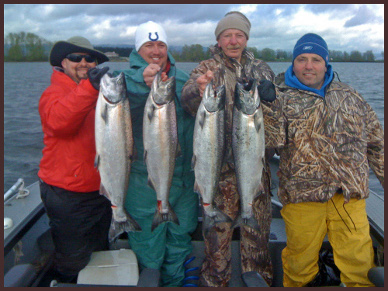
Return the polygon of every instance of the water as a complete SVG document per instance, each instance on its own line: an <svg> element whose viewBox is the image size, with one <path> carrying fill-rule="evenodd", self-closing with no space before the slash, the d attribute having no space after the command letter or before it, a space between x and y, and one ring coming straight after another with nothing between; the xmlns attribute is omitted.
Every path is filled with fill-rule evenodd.
<svg viewBox="0 0 388 291"><path fill-rule="evenodd" d="M37 173L39 168L39 163L42 156L43 142L43 136L38 109L38 102L43 91L49 86L52 69L48 62L39 63L4 63L4 193L20 178L23 178L27 186L38 179ZM384 63L332 63L333 69L339 73L341 81L347 83L360 92L376 112L382 125L384 126ZM370 188L384 196L384 191L372 172L371 173ZM110 67L110 71L129 68L128 62L109 62L105 64ZM288 68L289 63L268 63L276 74L283 72ZM179 68L189 73L198 63L177 63Z"/></svg>

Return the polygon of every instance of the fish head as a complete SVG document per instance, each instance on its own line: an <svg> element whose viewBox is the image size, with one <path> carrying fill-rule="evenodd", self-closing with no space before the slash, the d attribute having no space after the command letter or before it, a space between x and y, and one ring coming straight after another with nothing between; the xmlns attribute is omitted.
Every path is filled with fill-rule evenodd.
<svg viewBox="0 0 388 291"><path fill-rule="evenodd" d="M162 81L161 76L162 70L160 70L155 76L155 77L151 86L151 93L153 97L154 102L159 105L167 104L168 103L173 101L175 96L176 84L175 77L173 76L164 82Z"/></svg>
<svg viewBox="0 0 388 291"><path fill-rule="evenodd" d="M218 86L214 91L213 86L213 81L209 82L211 83L208 83L204 91L203 96L203 102L204 106L208 112L215 112L220 110L224 108L225 104L226 93L225 89L225 85Z"/></svg>
<svg viewBox="0 0 388 291"><path fill-rule="evenodd" d="M114 77L112 77L112 75L108 73L104 74L100 82L100 91L108 103L115 104L119 102L126 97L126 86L124 74L121 72L118 76Z"/></svg>
<svg viewBox="0 0 388 291"><path fill-rule="evenodd" d="M251 115L260 107L260 98L258 93L257 84L257 79L251 80L247 83L243 83L237 82L235 89L235 105L238 110L243 112L244 114Z"/></svg>

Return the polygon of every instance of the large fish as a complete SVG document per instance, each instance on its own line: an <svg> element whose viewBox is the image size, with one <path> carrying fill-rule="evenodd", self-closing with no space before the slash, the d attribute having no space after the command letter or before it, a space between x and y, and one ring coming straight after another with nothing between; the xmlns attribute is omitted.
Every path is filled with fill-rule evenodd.
<svg viewBox="0 0 388 291"><path fill-rule="evenodd" d="M123 232L134 231L141 231L140 227L127 212L124 207L125 198L127 194L132 156L133 152L133 142L132 129L129 100L126 96L126 87L123 72L116 77L111 77L108 73L102 77L100 85L100 91L97 102L95 120L95 130L96 152L95 167L97 167L101 178L100 193L104 195L111 201L113 215L109 237L111 241Z"/></svg>
<svg viewBox="0 0 388 291"><path fill-rule="evenodd" d="M199 106L196 117L194 132L192 167L195 173L195 182L194 189L201 197L203 209L203 229L205 237L211 227L220 222L231 221L230 218L213 205L213 200L218 188L219 181L223 159L225 146L224 118L225 98L225 86L223 85L214 90L212 81L206 87L204 91L202 100Z"/></svg>
<svg viewBox="0 0 388 291"><path fill-rule="evenodd" d="M143 126L144 159L147 165L148 177L148 185L155 190L157 198L157 205L155 215L152 224L152 231L163 222L167 221L171 221L179 225L178 219L171 207L168 200L172 181L176 158L180 151L178 141L177 130L176 109L174 100L175 96L175 77L171 77L167 81L163 82L161 78L161 71L157 73L151 86L151 90L144 109Z"/></svg>
<svg viewBox="0 0 388 291"><path fill-rule="evenodd" d="M254 199L264 191L262 183L262 177L264 168L265 148L264 125L262 109L260 105L260 99L257 88L257 80L244 85L237 82L235 92L233 119L232 145L237 181L237 186L240 197L241 210L240 215L234 225L246 224L256 230L261 230L254 216L252 206Z"/></svg>

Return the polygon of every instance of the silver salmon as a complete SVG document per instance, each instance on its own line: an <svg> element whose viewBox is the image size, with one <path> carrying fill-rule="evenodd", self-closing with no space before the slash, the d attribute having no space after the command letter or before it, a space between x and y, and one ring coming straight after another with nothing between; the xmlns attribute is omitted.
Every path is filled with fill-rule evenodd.
<svg viewBox="0 0 388 291"><path fill-rule="evenodd" d="M176 110L174 98L175 98L175 77L171 77L165 83L161 79L161 70L156 76L151 86L151 90L144 109L143 128L144 160L147 166L148 176L148 185L155 190L157 198L157 205L151 229L152 231L160 224L167 221L171 221L179 225L179 221L168 200L175 166L175 160L179 152L179 148L177 132Z"/></svg>
<svg viewBox="0 0 388 291"><path fill-rule="evenodd" d="M195 173L195 178L194 191L200 194L203 211L203 230L205 237L208 232L215 224L220 222L231 221L229 217L222 212L214 205L213 200L218 188L219 181L223 159L225 146L225 128L224 124L225 92L225 86L223 85L214 90L212 81L206 87L200 104L197 112L194 130L192 167Z"/></svg>
<svg viewBox="0 0 388 291"><path fill-rule="evenodd" d="M232 148L234 159L238 191L240 196L241 212L234 225L246 224L256 230L260 230L260 227L254 216L252 206L254 199L264 191L262 183L262 177L264 168L265 148L264 125L262 109L260 105L260 99L257 88L257 82L256 80L245 86L239 83L236 84L233 118Z"/></svg>
<svg viewBox="0 0 388 291"><path fill-rule="evenodd" d="M109 236L110 241L114 239L124 232L133 231L140 231L141 229L137 222L128 214L124 207L125 198L127 194L133 150L133 144L132 127L129 101L126 97L126 87L123 73L114 78L107 74L102 77L100 85L100 91L97 102L95 120L95 130L96 152L95 166L98 170L101 178L100 193L106 196L111 201L113 216Z"/></svg>

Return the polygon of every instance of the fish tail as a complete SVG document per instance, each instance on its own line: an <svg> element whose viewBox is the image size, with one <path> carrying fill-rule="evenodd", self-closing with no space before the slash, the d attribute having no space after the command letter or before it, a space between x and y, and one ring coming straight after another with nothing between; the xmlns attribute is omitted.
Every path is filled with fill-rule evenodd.
<svg viewBox="0 0 388 291"><path fill-rule="evenodd" d="M158 207L157 209L156 209L152 224L151 231L152 231L162 223L165 222L170 221L175 223L180 226L178 218L174 211L172 209L169 203L168 206L168 212L166 213L161 213Z"/></svg>
<svg viewBox="0 0 388 291"><path fill-rule="evenodd" d="M126 212L126 220L122 221L118 221L113 218L112 219L110 228L109 233L109 241L111 242L116 240L122 233L127 232L131 232L140 231L142 230L139 224Z"/></svg>
<svg viewBox="0 0 388 291"><path fill-rule="evenodd" d="M252 215L248 218L244 218L240 215L238 215L237 219L233 222L232 227L234 228L236 227L247 226L257 231L260 231L261 229L258 222L255 218L254 215Z"/></svg>
<svg viewBox="0 0 388 291"><path fill-rule="evenodd" d="M214 205L210 216L204 209L203 214L203 221L202 228L204 235L204 237L206 237L210 229L214 226L219 223L226 222L232 222L231 218L216 207Z"/></svg>

